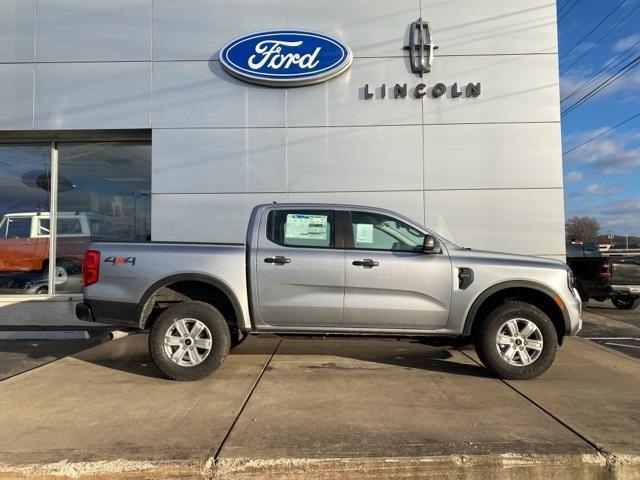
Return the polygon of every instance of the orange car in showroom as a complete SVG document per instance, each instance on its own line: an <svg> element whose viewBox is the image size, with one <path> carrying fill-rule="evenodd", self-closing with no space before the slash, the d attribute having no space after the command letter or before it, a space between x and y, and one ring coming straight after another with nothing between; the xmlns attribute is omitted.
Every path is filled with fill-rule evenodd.
<svg viewBox="0 0 640 480"><path fill-rule="evenodd" d="M42 278L36 290L28 293L48 293L46 281L49 269L50 212L28 212L26 213L10 213L5 215L0 223L0 272L5 273L32 272L40 272ZM55 285L61 287L67 283L71 277L79 277L82 258L92 238L92 232L103 238L113 236L113 225L101 215L88 212L59 212L57 218L57 235L55 277Z"/></svg>

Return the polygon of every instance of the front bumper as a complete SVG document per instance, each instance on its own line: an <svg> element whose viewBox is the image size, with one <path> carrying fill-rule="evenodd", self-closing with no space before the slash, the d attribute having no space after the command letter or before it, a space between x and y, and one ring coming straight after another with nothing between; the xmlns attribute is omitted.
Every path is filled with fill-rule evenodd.
<svg viewBox="0 0 640 480"><path fill-rule="evenodd" d="M624 294L629 295L636 296L640 295L640 285L611 285L610 289L612 293L617 294Z"/></svg>
<svg viewBox="0 0 640 480"><path fill-rule="evenodd" d="M564 299L569 321L566 327L566 335L576 335L582 328L582 321L581 317L582 311L582 301L578 292L574 287L573 294Z"/></svg>

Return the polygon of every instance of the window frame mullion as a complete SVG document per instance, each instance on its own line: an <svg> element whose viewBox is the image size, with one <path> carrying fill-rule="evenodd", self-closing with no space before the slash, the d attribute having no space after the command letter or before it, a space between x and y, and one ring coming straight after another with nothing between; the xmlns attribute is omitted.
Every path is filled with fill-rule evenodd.
<svg viewBox="0 0 640 480"><path fill-rule="evenodd" d="M50 186L49 213L50 217L49 246L49 266L48 277L49 289L48 287L49 296L56 295L55 286L55 276L57 248L57 209L58 179L58 147L56 142L51 142L51 166L49 188Z"/></svg>

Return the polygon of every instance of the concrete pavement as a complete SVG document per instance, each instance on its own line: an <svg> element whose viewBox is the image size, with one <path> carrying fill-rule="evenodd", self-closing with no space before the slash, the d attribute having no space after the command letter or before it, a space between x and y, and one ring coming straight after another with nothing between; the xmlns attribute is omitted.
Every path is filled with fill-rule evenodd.
<svg viewBox="0 0 640 480"><path fill-rule="evenodd" d="M567 339L552 369L536 381L505 382L488 377L471 350L451 350L393 341L251 339L232 353L214 376L199 382L181 383L164 380L151 364L146 349L146 335L131 335L8 379L0 384L0 478L37 474L41 477L134 478L391 478L640 478L640 362L582 339Z"/></svg>

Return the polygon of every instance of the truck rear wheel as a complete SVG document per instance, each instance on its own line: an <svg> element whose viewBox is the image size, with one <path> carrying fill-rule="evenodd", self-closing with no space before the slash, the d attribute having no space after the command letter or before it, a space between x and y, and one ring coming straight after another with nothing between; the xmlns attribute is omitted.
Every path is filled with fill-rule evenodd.
<svg viewBox="0 0 640 480"><path fill-rule="evenodd" d="M230 349L230 335L227 323L222 314L214 307L204 302L192 301L187 301L168 308L160 314L152 326L149 338L149 350L152 358L157 367L168 377L174 380L185 381L198 380L206 377L215 371L223 361Z"/></svg>
<svg viewBox="0 0 640 480"><path fill-rule="evenodd" d="M525 302L509 301L495 309L483 320L478 329L475 341L475 349L482 363L499 378L521 380L535 378L548 369L554 360L558 346L558 342L556 330L552 322L545 313L533 305Z"/></svg>
<svg viewBox="0 0 640 480"><path fill-rule="evenodd" d="M613 304L617 309L626 310L632 310L636 308L640 303L640 298L629 295L616 295L611 298Z"/></svg>

